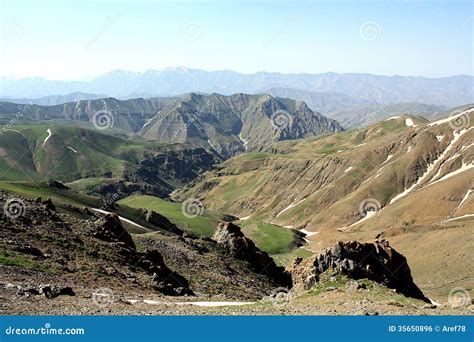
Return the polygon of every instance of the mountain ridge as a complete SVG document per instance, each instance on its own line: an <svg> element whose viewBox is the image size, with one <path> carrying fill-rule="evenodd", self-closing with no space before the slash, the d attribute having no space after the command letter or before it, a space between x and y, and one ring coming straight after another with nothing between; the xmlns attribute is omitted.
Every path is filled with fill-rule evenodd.
<svg viewBox="0 0 474 342"><path fill-rule="evenodd" d="M215 92L227 94L242 92L249 93L257 93L272 87L287 87L320 92L338 92L351 96L381 103L406 102L430 103L452 107L474 102L474 95L472 91L474 76L462 75L434 78L407 76L387 76L367 74L346 73L342 74L332 73L310 74L306 73L296 74L287 74L271 72L261 72L250 74L244 74L229 70L217 71L208 71L186 68L170 68L161 70L149 70L145 72L112 71L97 77L91 81L54 81L37 78L14 79L8 78L1 78L2 88L0 97L38 97L52 95L63 95L77 91L104 94L117 97L126 96L133 93L153 93L157 96L167 96L185 93L190 91Z"/></svg>

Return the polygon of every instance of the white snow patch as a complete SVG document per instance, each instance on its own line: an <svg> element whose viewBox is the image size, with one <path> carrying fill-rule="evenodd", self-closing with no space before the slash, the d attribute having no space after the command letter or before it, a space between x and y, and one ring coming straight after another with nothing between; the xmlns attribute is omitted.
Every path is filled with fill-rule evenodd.
<svg viewBox="0 0 474 342"><path fill-rule="evenodd" d="M73 148L69 146L66 147L75 153L78 153L76 152L78 151Z"/></svg>
<svg viewBox="0 0 474 342"><path fill-rule="evenodd" d="M293 226L291 225L286 225L282 227L289 229L293 229Z"/></svg>
<svg viewBox="0 0 474 342"><path fill-rule="evenodd" d="M449 121L454 120L459 117L463 115L467 114L473 111L474 111L474 109L469 109L471 110L464 111L452 116L447 117L447 118L435 121L428 124L427 127L438 125L449 122Z"/></svg>
<svg viewBox="0 0 474 342"><path fill-rule="evenodd" d="M441 142L444 137L444 135L440 135L442 134L436 136L436 137L439 143L440 142Z"/></svg>
<svg viewBox="0 0 474 342"><path fill-rule="evenodd" d="M474 192L474 190L472 189L468 189L468 190L460 203L458 207L458 208L462 206L468 199L471 193Z"/></svg>
<svg viewBox="0 0 474 342"><path fill-rule="evenodd" d="M351 166L345 170L344 173L346 173L353 169L353 167Z"/></svg>
<svg viewBox="0 0 474 342"><path fill-rule="evenodd" d="M310 237L311 236L316 235L320 232L311 232L305 229L302 229L299 231L303 233L307 235L306 236Z"/></svg>
<svg viewBox="0 0 474 342"><path fill-rule="evenodd" d="M343 227L345 228L348 228L358 224L376 215L377 213L377 211L367 211L366 214L366 216L364 217L352 224L347 227Z"/></svg>
<svg viewBox="0 0 474 342"><path fill-rule="evenodd" d="M414 126L414 123L412 119L410 118L406 118L405 121L406 126L410 127Z"/></svg>
<svg viewBox="0 0 474 342"><path fill-rule="evenodd" d="M153 119L148 119L150 120L146 120L146 121L142 127L141 129L145 128L146 126L150 124Z"/></svg>
<svg viewBox="0 0 474 342"><path fill-rule="evenodd" d="M251 215L248 216L240 218L239 219L239 220L244 221L250 218Z"/></svg>
<svg viewBox="0 0 474 342"><path fill-rule="evenodd" d="M247 150L248 147L247 146L249 142L247 141L249 140L244 139L241 134L243 133L241 131L239 134L239 138L243 144L244 149Z"/></svg>
<svg viewBox="0 0 474 342"><path fill-rule="evenodd" d="M47 130L48 135L45 139L43 143L43 147L44 147L46 143L52 135L51 129L49 127Z"/></svg>
<svg viewBox="0 0 474 342"><path fill-rule="evenodd" d="M458 174L468 170L474 168L474 163L471 162L471 164L465 164L464 162L460 168L445 175L441 178L429 184L430 185L435 184L442 181L452 177Z"/></svg>
<svg viewBox="0 0 474 342"><path fill-rule="evenodd" d="M474 146L474 143L472 143L470 144L465 146L463 145L460 151L460 152L464 152L462 151L466 150L471 147Z"/></svg>
<svg viewBox="0 0 474 342"><path fill-rule="evenodd" d="M203 307L211 307L230 306L240 306L253 304L256 302L241 302L221 301L200 301L198 302L181 302L177 304L180 305L191 305Z"/></svg>
<svg viewBox="0 0 474 342"><path fill-rule="evenodd" d="M274 219L271 223L273 223L275 219L279 216L284 212L298 205L304 201L305 199L306 201L306 197L304 198L295 204L291 204L287 207L281 211L276 215Z"/></svg>
<svg viewBox="0 0 474 342"><path fill-rule="evenodd" d="M149 230L148 229L150 228L147 228L132 221L123 217L119 216L118 216L120 220L141 228ZM94 208L91 209L93 210L103 214L112 214L114 213L110 212L100 209Z"/></svg>
<svg viewBox="0 0 474 342"><path fill-rule="evenodd" d="M465 215L457 217L451 218L440 222L446 222L462 219L468 217L474 217L474 214L465 214Z"/></svg>
<svg viewBox="0 0 474 342"><path fill-rule="evenodd" d="M391 117L386 119L385 121L392 120L393 119L397 119L401 117L399 116L393 116Z"/></svg>
<svg viewBox="0 0 474 342"><path fill-rule="evenodd" d="M218 151L212 144L209 139L207 141L208 143L211 147L213 149L216 151Z"/></svg>
<svg viewBox="0 0 474 342"><path fill-rule="evenodd" d="M165 305L192 305L202 307L210 307L231 306L238 306L254 304L256 302L243 302L221 301L205 301L175 302L155 301L157 300L144 299L143 302L150 305L160 305L158 304ZM139 300L133 299L128 299L127 301L134 304L140 301Z"/></svg>
<svg viewBox="0 0 474 342"><path fill-rule="evenodd" d="M409 144L407 151L408 154L412 149L412 146L410 145Z"/></svg>
<svg viewBox="0 0 474 342"><path fill-rule="evenodd" d="M427 177L435 167L439 161L443 160L449 151L454 145L462 136L464 134L472 128L462 130L458 132L453 132L454 136L450 143L447 147L436 160L429 164L424 174L420 177L418 179L414 184L393 198L390 202L391 204L404 197L409 193L425 179L428 178Z"/></svg>
<svg viewBox="0 0 474 342"><path fill-rule="evenodd" d="M387 158L383 163L385 163L390 160L393 156L394 155L388 155Z"/></svg>

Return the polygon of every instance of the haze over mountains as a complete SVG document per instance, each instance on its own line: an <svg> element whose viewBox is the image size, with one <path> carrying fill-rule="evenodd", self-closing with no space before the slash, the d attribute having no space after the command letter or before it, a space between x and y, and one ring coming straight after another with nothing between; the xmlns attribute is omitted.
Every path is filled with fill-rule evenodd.
<svg viewBox="0 0 474 342"><path fill-rule="evenodd" d="M452 107L474 102L473 87L473 77L465 75L437 78L402 76L385 76L352 73L344 74L331 73L313 74L287 74L263 72L244 74L228 70L218 71L206 71L181 67L158 70L149 70L143 73L120 70L115 70L100 76L89 82L77 81L56 81L39 78L29 78L17 79L4 77L1 79L0 98L35 98L54 95L65 95L76 92L99 94L122 98L176 95L191 92L218 93L228 95L235 93L262 93L271 88L287 88L326 93L341 93L362 100L383 104L405 102L417 102Z"/></svg>

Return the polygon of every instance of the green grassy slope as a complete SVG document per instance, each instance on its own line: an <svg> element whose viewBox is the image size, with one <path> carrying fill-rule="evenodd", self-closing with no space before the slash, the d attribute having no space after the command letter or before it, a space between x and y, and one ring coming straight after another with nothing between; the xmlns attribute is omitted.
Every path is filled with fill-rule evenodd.
<svg viewBox="0 0 474 342"><path fill-rule="evenodd" d="M216 226L222 220L221 216L208 210L204 210L202 215L193 218L189 218L182 214L182 203L176 203L164 200L157 197L137 195L138 196L131 196L117 202L122 205L126 205L133 208L144 208L156 211L169 219L175 224L182 229L193 232L202 236L212 236Z"/></svg>

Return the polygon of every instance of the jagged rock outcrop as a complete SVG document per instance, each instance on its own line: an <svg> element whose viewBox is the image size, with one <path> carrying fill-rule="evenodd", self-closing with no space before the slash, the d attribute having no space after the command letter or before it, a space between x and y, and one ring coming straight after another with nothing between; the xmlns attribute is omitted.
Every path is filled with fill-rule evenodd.
<svg viewBox="0 0 474 342"><path fill-rule="evenodd" d="M49 179L47 180L47 184L49 187L53 187L59 189L65 190L70 189L70 188L65 185L64 184L53 179Z"/></svg>
<svg viewBox="0 0 474 342"><path fill-rule="evenodd" d="M244 235L241 231L240 227L230 222L226 222L218 225L213 237L216 242L228 252L238 259L247 261L256 272L266 275L276 283L282 286L289 287L291 286L291 278L289 273L285 271L283 267L277 266L273 259L265 252L256 247L253 241L244 236Z"/></svg>
<svg viewBox="0 0 474 342"><path fill-rule="evenodd" d="M178 235L182 235L183 233L184 232L180 229L168 219L162 215L152 210L148 210L144 209L143 212L144 213L146 222L155 225L168 231Z"/></svg>
<svg viewBox="0 0 474 342"><path fill-rule="evenodd" d="M123 243L125 247L130 249L135 250L135 245L133 240L131 236L125 229L122 225L119 218L116 214L107 214L102 218L101 218L98 224L98 230L94 233L94 237L109 242L118 241Z"/></svg>
<svg viewBox="0 0 474 342"><path fill-rule="evenodd" d="M153 286L162 293L166 295L180 296L185 295L193 295L193 292L189 288L189 283L184 277L168 268L164 262L162 255L156 250L149 250L139 257L138 265L148 272L152 277Z"/></svg>
<svg viewBox="0 0 474 342"><path fill-rule="evenodd" d="M137 265L148 273L151 277L153 287L158 291L166 295L180 296L183 295L192 295L193 293L189 288L189 283L184 277L168 268L164 262L162 255L156 250L149 250L144 253L140 253L136 252L135 244L131 236L122 225L119 218L116 214L106 214L99 222L99 229L94 233L94 237L109 242L118 242L122 244L124 248L119 251L119 253L126 256L129 262ZM158 218L151 214L155 219ZM168 221L168 224L173 224Z"/></svg>
<svg viewBox="0 0 474 342"><path fill-rule="evenodd" d="M406 296L430 302L427 298L414 282L406 258L395 250L391 248L388 241L383 240L377 240L372 243L363 243L355 241L343 242L340 241L317 256L314 256L304 260L298 257L288 271L292 274L293 288L295 292L309 290L319 279L319 275L324 272L331 269L346 275L354 279L367 278L389 287Z"/></svg>

